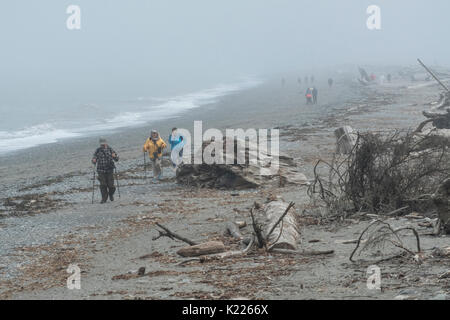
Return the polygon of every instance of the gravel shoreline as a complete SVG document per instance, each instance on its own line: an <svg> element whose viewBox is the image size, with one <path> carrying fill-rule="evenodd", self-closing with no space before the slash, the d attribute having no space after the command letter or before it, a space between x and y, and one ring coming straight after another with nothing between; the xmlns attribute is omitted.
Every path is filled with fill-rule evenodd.
<svg viewBox="0 0 450 320"><path fill-rule="evenodd" d="M385 264L382 274L390 274L384 292L369 292L365 286L365 266L348 266L348 256L353 246L336 246L335 240L352 238L367 225L367 221L347 221L337 226L319 225L319 219L306 221L302 227L302 246L317 250L332 248L337 252L331 257L297 257L253 255L247 258L203 265L175 266L179 260L174 251L183 244L167 239L152 240L155 221L166 224L175 231L196 239L220 239L231 249L239 245L223 236L224 221L248 218L248 209L254 201L262 201L271 194L281 194L288 201L295 201L298 215L309 205L305 187L266 188L239 192L237 197L229 191L188 189L175 184L173 171L166 166L163 181L155 185L143 179L141 148L150 126L130 129L106 136L120 156L121 198L106 205L90 204L92 171L89 161L98 137L78 139L31 149L3 158L0 170L3 182L0 188L0 201L13 197L20 197L11 201L20 202L26 195L29 207L12 215L7 206L0 207L2 217L0 221L0 298L33 299L173 299L184 298L207 299L244 297L254 299L329 299L350 298L393 299L402 290L408 290L410 297L432 298L440 294L449 294L448 282L439 282L434 276L445 271L445 265L434 264L414 269L414 265ZM303 91L293 79L282 88L276 80L270 80L261 86L225 97L218 103L196 109L178 117L159 122L156 126L165 138L172 126L191 129L194 120L203 120L203 128L279 128L281 134L280 149L294 157L299 169L309 178L316 159L329 157L334 150L333 129L346 123L361 131L414 128L422 118L421 113L424 104L437 99L439 90L435 87L410 90L401 82L370 88L360 88L349 75L343 75L331 90L326 88L325 77L319 83L319 106L304 106ZM82 290L66 289L67 266L75 262L82 270ZM441 247L449 244L449 237L423 238L424 248ZM136 278L124 276L143 266L150 272L146 277ZM416 277L426 280L424 285L418 288ZM394 274L408 274L396 279ZM321 239L316 244L310 239ZM403 224L401 219L393 223Z"/></svg>

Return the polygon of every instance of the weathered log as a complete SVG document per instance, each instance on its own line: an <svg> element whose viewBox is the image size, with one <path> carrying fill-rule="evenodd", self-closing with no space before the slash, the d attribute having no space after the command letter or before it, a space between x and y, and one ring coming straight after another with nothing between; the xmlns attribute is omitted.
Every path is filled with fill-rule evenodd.
<svg viewBox="0 0 450 320"><path fill-rule="evenodd" d="M236 190L254 188L271 183L275 184L280 178L283 184L307 184L308 182L305 176L295 170L295 163L292 157L282 154L278 151L273 151L263 150L257 144L236 138L224 137L222 143L217 143L213 141L205 141L202 146L192 158L191 164L186 163L179 166L176 173L176 179L177 183L202 188L235 189ZM208 156L208 161L204 161L200 164L194 164L193 158L204 159L205 155L211 155L212 159Z"/></svg>
<svg viewBox="0 0 450 320"><path fill-rule="evenodd" d="M438 213L440 219L445 232L450 235L450 178L444 181L439 187L437 191L433 196L433 201L437 209Z"/></svg>
<svg viewBox="0 0 450 320"><path fill-rule="evenodd" d="M260 210L256 210L258 223L262 225L263 233L266 243L268 251L269 250L276 248L296 250L298 245L297 244L300 234L298 227L297 219L295 214L295 210L288 210L290 205L290 204L281 199L268 202ZM285 214L284 218L280 221L280 218Z"/></svg>
<svg viewBox="0 0 450 320"><path fill-rule="evenodd" d="M337 153L340 154L349 154L353 149L356 143L357 137L357 135L355 131L349 126L344 126L339 128L334 131L336 139L337 149Z"/></svg>
<svg viewBox="0 0 450 320"><path fill-rule="evenodd" d="M255 237L253 236L252 236L246 248L242 250L234 251L228 251L220 253L208 255L206 255L185 260L179 263L180 266L193 261L207 262L217 260L221 260L226 258L235 257L241 256L246 254L249 253L253 246L255 241Z"/></svg>
<svg viewBox="0 0 450 320"><path fill-rule="evenodd" d="M223 252L226 250L224 245L222 242L218 241L209 241L211 242L207 242L196 245L191 246L182 248L177 251L177 254L184 257L195 257L197 256L213 254Z"/></svg>
<svg viewBox="0 0 450 320"><path fill-rule="evenodd" d="M241 240L242 240L243 237L239 230L238 226L235 223L231 222L227 222L226 225L225 229L225 233L226 235L230 235L235 238Z"/></svg>
<svg viewBox="0 0 450 320"><path fill-rule="evenodd" d="M442 111L435 109L433 109L429 111L424 111L422 112L425 117L431 120L434 127L438 129L450 129L450 108L448 108Z"/></svg>

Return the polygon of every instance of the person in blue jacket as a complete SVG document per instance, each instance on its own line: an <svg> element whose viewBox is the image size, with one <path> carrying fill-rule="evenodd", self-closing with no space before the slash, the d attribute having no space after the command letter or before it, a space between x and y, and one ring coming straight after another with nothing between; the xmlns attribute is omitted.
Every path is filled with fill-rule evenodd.
<svg viewBox="0 0 450 320"><path fill-rule="evenodd" d="M172 131L170 135L169 136L168 141L172 150L180 143L183 141L183 137L177 133L177 128L172 128ZM179 156L182 157L183 155L183 149L181 149L179 153ZM173 167L174 167L175 169L176 165L172 160Z"/></svg>

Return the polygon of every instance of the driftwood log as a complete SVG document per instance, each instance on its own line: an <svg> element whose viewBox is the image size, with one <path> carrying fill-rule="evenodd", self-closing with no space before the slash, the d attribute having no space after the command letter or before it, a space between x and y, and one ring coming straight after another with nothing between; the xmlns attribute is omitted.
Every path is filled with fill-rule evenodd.
<svg viewBox="0 0 450 320"><path fill-rule="evenodd" d="M177 251L177 254L183 257L195 257L205 255L220 253L226 251L225 247L223 243L219 241L210 241L208 242L207 242L196 245L185 247L182 248Z"/></svg>
<svg viewBox="0 0 450 320"><path fill-rule="evenodd" d="M231 189L240 190L245 189L256 188L262 185L273 184L285 185L290 184L298 185L309 184L306 176L297 170L296 165L293 158L278 151L273 151L273 154L268 151L261 150L258 145L241 139L224 137L222 144L211 141L204 141L201 150L197 151L196 157L205 160L200 164L194 164L195 155L193 153L190 165L186 163L179 166L176 172L176 179L177 183L190 186L204 188ZM223 163L224 157L227 153L227 145L234 147L234 154L231 163ZM214 163L208 163L205 159L205 154L215 155L217 151L218 159L212 159Z"/></svg>
<svg viewBox="0 0 450 320"><path fill-rule="evenodd" d="M444 181L439 187L437 191L433 196L433 201L437 209L440 220L445 232L450 235L450 178Z"/></svg>
<svg viewBox="0 0 450 320"><path fill-rule="evenodd" d="M226 224L225 231L225 235L230 235L234 238L241 240L243 239L243 237L236 223L232 222L227 222Z"/></svg>
<svg viewBox="0 0 450 320"><path fill-rule="evenodd" d="M349 126L344 126L339 128L334 131L336 139L337 149L337 153L340 154L350 154L353 149L356 143L357 139L357 133Z"/></svg>
<svg viewBox="0 0 450 320"><path fill-rule="evenodd" d="M270 201L259 209L254 211L256 220L255 224L260 227L262 232L261 236L263 239L264 244L268 250L275 249L285 249L296 250L298 246L298 242L300 235L298 227L297 218L295 214L295 210L290 210L294 203L290 204L281 199L276 200Z"/></svg>

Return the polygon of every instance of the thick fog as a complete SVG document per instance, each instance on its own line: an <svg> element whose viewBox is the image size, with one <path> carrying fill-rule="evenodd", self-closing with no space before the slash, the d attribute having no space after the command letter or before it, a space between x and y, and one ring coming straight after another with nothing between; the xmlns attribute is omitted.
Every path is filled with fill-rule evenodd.
<svg viewBox="0 0 450 320"><path fill-rule="evenodd" d="M321 0L317 1L289 0L135 0L128 1L96 0L52 0L32 1L17 0L2 2L0 13L1 48L0 53L0 100L2 104L15 103L29 99L35 102L50 100L110 98L123 98L149 95L170 94L200 87L243 75L293 71L342 64L415 64L417 56L430 63L450 64L450 47L448 42L450 2L446 0L420 1L396 0ZM81 9L81 30L69 30L65 24L69 16L66 12L68 5L78 5ZM372 4L381 8L381 30L369 30L365 21L370 17L365 11Z"/></svg>

